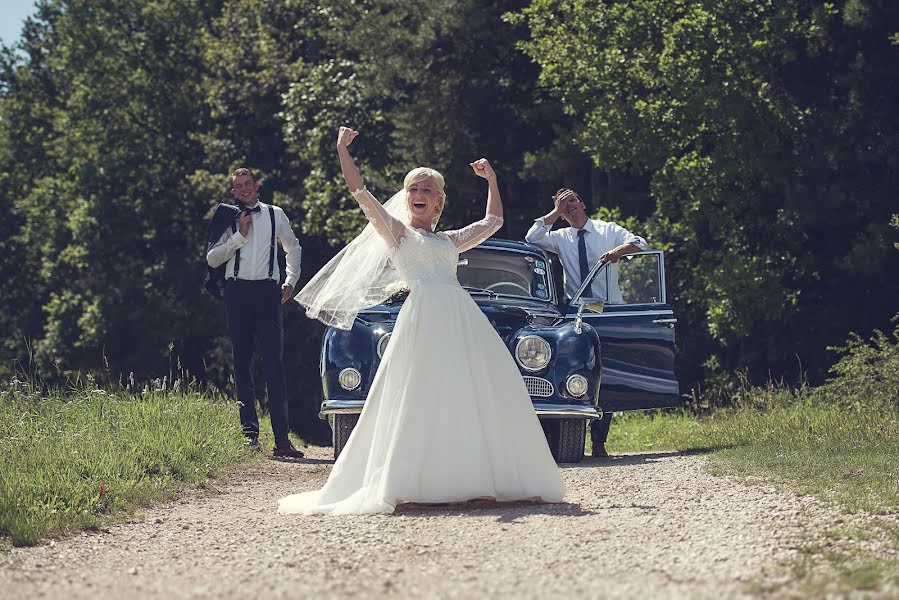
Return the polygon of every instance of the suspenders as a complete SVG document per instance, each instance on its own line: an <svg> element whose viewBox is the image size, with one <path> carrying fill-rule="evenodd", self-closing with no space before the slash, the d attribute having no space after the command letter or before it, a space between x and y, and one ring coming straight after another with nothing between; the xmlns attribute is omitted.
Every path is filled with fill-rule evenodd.
<svg viewBox="0 0 899 600"><path fill-rule="evenodd" d="M276 231L274 211L272 206L269 206L269 212L271 223L270 254L269 252L269 265L268 278L271 279L273 274L275 254L275 249Z"/></svg>
<svg viewBox="0 0 899 600"><path fill-rule="evenodd" d="M276 228L274 210L273 206L270 205L268 210L271 223L271 236L270 241L269 264L268 278L271 280L274 270L276 243ZM239 249L235 252L234 263L234 269L233 278L237 280L241 258ZM232 232L237 232L236 221L232 223Z"/></svg>

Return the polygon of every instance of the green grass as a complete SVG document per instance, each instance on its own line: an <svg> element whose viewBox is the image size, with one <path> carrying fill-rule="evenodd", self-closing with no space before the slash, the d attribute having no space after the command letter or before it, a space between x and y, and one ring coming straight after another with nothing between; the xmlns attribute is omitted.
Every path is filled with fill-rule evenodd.
<svg viewBox="0 0 899 600"><path fill-rule="evenodd" d="M245 448L235 403L194 392L145 391L136 397L90 389L42 395L27 383L14 381L0 389L0 460L4 466L0 475L0 545L32 545L49 535L90 527L131 514L137 508L172 497L187 486L202 485L210 477L261 454ZM271 446L270 427L263 423L263 449Z"/></svg>
<svg viewBox="0 0 899 600"><path fill-rule="evenodd" d="M899 561L870 550L867 541L877 537L889 550L899 551L899 413L887 406L853 410L818 402L807 392L796 392L791 402L772 402L762 396L772 391L759 389L744 408L721 409L702 419L682 412L648 414L636 413L615 416L607 446L612 453L631 452L679 451L708 453L712 472L734 476L761 477L791 490L813 495L850 513L863 512L874 516L863 529L835 523L826 533L832 543L825 546L809 538L794 561L780 566L790 577L774 591L763 582L753 584L757 592L816 597L899 590Z"/></svg>
<svg viewBox="0 0 899 600"><path fill-rule="evenodd" d="M682 412L662 413L651 417L636 413L616 417L611 429L608 446L612 452L645 452L657 450L712 451L712 466L714 470L736 474L763 476L788 482L799 492L812 494L836 503L850 511L864 511L876 514L895 513L899 508L899 414L889 410L847 411L834 407L798 402L789 405L760 410L753 407L717 411L708 417L698 418Z"/></svg>

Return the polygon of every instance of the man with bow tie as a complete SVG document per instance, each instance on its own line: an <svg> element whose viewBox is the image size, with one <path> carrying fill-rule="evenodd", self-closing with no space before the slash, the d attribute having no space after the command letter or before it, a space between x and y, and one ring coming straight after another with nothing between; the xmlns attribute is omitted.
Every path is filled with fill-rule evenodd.
<svg viewBox="0 0 899 600"><path fill-rule="evenodd" d="M223 292L232 347L235 385L240 406L240 418L249 446L258 447L259 426L255 403L255 392L252 370L254 340L258 342L264 369L271 422L275 440L273 456L299 458L304 455L288 440L288 413L283 357L283 326L281 305L291 298L300 273L301 248L284 210L258 201L259 185L248 168L239 168L231 174L231 194L237 202L235 211L234 206L217 212L210 227L224 230L207 251L207 264L214 269L225 264L225 283ZM279 286L281 275L276 255L276 239L286 252L286 276L283 284Z"/></svg>
<svg viewBox="0 0 899 600"><path fill-rule="evenodd" d="M617 224L596 219L588 219L585 203L575 191L563 187L553 196L554 210L536 220L525 236L526 241L558 255L563 268L565 292L569 299L576 293L594 264L601 259L615 263L623 256L648 249L647 241ZM612 417L612 412L604 412L602 419L591 421L592 456L597 457L608 456L605 446ZM592 292L586 292L586 297L601 297L611 303L622 302L616 278L611 281L609 290L605 290L605 282L594 279ZM552 231L552 226L560 217L571 226Z"/></svg>

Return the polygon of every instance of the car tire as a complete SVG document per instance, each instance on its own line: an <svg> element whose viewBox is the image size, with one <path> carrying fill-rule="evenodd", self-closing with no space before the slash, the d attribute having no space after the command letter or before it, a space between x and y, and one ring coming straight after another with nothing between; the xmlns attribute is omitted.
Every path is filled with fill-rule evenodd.
<svg viewBox="0 0 899 600"><path fill-rule="evenodd" d="M557 463L577 463L583 461L585 445L587 419L540 419L551 452Z"/></svg>
<svg viewBox="0 0 899 600"><path fill-rule="evenodd" d="M333 457L336 460L345 446L349 438L359 419L359 414L333 414L332 429Z"/></svg>

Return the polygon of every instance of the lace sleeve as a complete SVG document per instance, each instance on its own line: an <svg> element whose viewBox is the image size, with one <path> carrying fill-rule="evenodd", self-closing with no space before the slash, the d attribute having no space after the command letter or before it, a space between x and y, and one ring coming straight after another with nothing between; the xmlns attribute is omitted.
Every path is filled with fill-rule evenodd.
<svg viewBox="0 0 899 600"><path fill-rule="evenodd" d="M387 244L390 249L397 249L406 229L402 222L390 215L379 201L368 191L366 186L352 192L352 194L360 206L364 214L380 236Z"/></svg>
<svg viewBox="0 0 899 600"><path fill-rule="evenodd" d="M471 248L476 246L487 239L501 227L503 223L503 218L494 214L488 213L484 218L469 225L461 229L444 232L449 239L454 243L460 253Z"/></svg>

